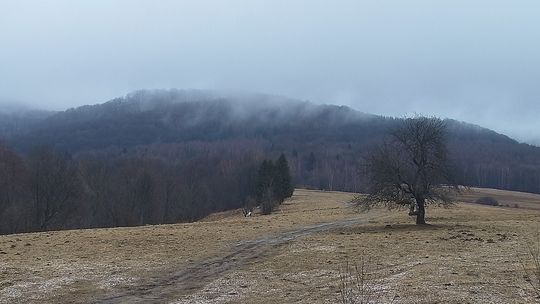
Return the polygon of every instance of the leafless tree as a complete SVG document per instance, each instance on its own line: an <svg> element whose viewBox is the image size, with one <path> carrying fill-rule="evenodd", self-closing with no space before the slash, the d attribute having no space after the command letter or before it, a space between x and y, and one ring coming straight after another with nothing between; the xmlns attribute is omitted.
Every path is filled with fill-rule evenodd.
<svg viewBox="0 0 540 304"><path fill-rule="evenodd" d="M52 151L45 148L41 148L33 152L30 157L31 167L31 181L33 200L33 207L35 220L34 224L36 229L41 231L49 229L51 224L56 221L65 222L68 218L70 213L75 209L73 203L80 193L80 183L75 166L61 154ZM61 227L64 223L56 223Z"/></svg>
<svg viewBox="0 0 540 304"><path fill-rule="evenodd" d="M22 159L12 150L0 144L0 233L4 232L11 233L15 232L26 227L28 221L24 217L29 209L25 199L27 198L27 171Z"/></svg>
<svg viewBox="0 0 540 304"><path fill-rule="evenodd" d="M410 206L410 215L416 215L416 224L425 224L425 207L427 203L434 203L447 204L452 202L452 194L460 189L453 177L446 146L446 123L438 118L419 117L405 119L402 124L392 132L389 140L374 149L367 157L367 167L370 178L370 183L368 189L368 196L357 200L358 205L364 208L369 208L376 204L383 204L389 207L402 206Z"/></svg>

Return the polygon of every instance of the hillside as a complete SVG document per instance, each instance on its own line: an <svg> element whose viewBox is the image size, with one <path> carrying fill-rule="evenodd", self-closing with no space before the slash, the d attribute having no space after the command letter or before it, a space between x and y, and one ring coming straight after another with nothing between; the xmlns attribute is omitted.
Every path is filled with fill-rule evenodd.
<svg viewBox="0 0 540 304"><path fill-rule="evenodd" d="M41 123L47 118L55 114L56 112L36 110L30 110L26 108L16 108L0 105L0 139L12 138L21 134Z"/></svg>
<svg viewBox="0 0 540 304"><path fill-rule="evenodd" d="M213 141L237 138L261 138L274 142L282 141L286 144L291 141L312 142L320 142L363 141L362 133L367 133L367 128L373 128L372 133L389 124L394 120L361 113L346 107L313 104L296 100L266 95L216 95L217 93L201 91L173 91L141 91L94 106L85 106L58 113L23 132L13 139L13 143L21 150L27 150L36 144L46 144L53 143L56 147L74 153L90 149L98 149L112 147L131 147L139 145L193 141ZM362 131L355 135L353 131Z"/></svg>
<svg viewBox="0 0 540 304"><path fill-rule="evenodd" d="M429 207L428 218L429 226L419 227L412 224L405 211L373 210L367 213L357 213L346 204L355 194L297 189L293 197L280 206L280 211L268 216L243 217L240 211L216 214L196 223L123 228L76 230L0 236L0 250L3 265L0 274L0 303L163 303L291 303L340 303L340 276L346 275L346 263L362 265L362 260L368 272L367 287L376 291L376 301L385 303L397 298L396 303L433 303L444 299L444 303L535 303L533 292L524 278L522 260L527 270L531 266L526 258L527 246L540 219L540 196L529 196L524 204L534 209L522 209L523 194L505 191L496 194L512 203L517 203L519 208L503 208L460 203L450 208ZM465 198L492 195L492 190L476 189Z"/></svg>
<svg viewBox="0 0 540 304"><path fill-rule="evenodd" d="M194 147L200 152L200 146L205 145L204 151L225 150L232 154L241 155L248 153L275 156L283 151L288 158L297 184L321 189L336 190L361 191L365 182L362 176L362 156L376 143L381 141L390 129L399 123L400 119L385 117L362 113L345 106L321 105L281 97L258 94L231 94L208 91L163 90L159 91L140 91L101 104L70 109L45 118L22 129L16 128L17 132L3 132L7 142L18 150L27 153L36 146L48 145L75 155L117 155L121 154L146 155L161 158L173 158L185 163L187 151ZM451 150L458 174L463 182L469 185L540 193L540 148L519 143L506 136L481 127L453 120L447 120Z"/></svg>

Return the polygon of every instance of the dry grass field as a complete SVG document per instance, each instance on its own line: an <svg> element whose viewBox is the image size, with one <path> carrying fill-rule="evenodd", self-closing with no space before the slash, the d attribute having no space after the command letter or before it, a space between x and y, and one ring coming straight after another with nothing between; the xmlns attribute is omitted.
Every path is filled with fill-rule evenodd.
<svg viewBox="0 0 540 304"><path fill-rule="evenodd" d="M428 226L418 228L405 211L373 210L367 213L358 213L347 204L354 194L299 190L272 215L244 218L239 210L215 214L197 223L109 229L80 230L0 236L0 303L340 303L340 277L345 274L344 265L365 265L367 271L366 284L376 303L538 303L529 284L525 281L522 260L528 268L526 243L533 238L540 225L540 196L520 193L482 189L474 189L460 197L463 202L449 208L430 207L427 211ZM481 196L492 196L516 208L482 206L468 203Z"/></svg>
<svg viewBox="0 0 540 304"><path fill-rule="evenodd" d="M495 189L489 189L471 188L470 191L464 193L460 196L460 200L464 202L468 202L473 203L478 199L482 197L491 197L496 199L500 205L511 207L515 207L533 209L540 210L540 195L537 194L518 192L507 191Z"/></svg>

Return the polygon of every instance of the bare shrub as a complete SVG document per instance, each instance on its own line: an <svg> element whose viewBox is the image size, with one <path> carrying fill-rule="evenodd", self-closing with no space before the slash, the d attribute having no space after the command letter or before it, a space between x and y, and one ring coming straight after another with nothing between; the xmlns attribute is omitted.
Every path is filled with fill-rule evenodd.
<svg viewBox="0 0 540 304"><path fill-rule="evenodd" d="M481 197L476 200L475 203L484 205L495 206L499 206L499 203L495 198L491 197Z"/></svg>
<svg viewBox="0 0 540 304"><path fill-rule="evenodd" d="M279 203L276 199L272 189L267 189L264 193L262 198L261 207L261 213L265 215L267 215L271 214Z"/></svg>
<svg viewBox="0 0 540 304"><path fill-rule="evenodd" d="M244 217L247 217L252 216L253 211L256 206L257 205L255 199L252 197L250 196L245 200L243 208L243 213Z"/></svg>
<svg viewBox="0 0 540 304"><path fill-rule="evenodd" d="M375 264L372 259L364 254L362 254L360 261L352 265L347 260L340 269L339 281L340 301L341 304L371 304L380 303L388 296L385 291L381 287L376 272Z"/></svg>

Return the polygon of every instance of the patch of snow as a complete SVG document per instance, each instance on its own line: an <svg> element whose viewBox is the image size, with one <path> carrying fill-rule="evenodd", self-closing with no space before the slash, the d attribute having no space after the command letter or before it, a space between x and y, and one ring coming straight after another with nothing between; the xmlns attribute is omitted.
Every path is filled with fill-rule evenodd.
<svg viewBox="0 0 540 304"><path fill-rule="evenodd" d="M252 284L245 279L241 273L231 273L225 277L217 279L207 285L202 289L200 291L173 302L170 304L208 304L237 303L242 303L241 299L246 294L251 292L253 288Z"/></svg>

